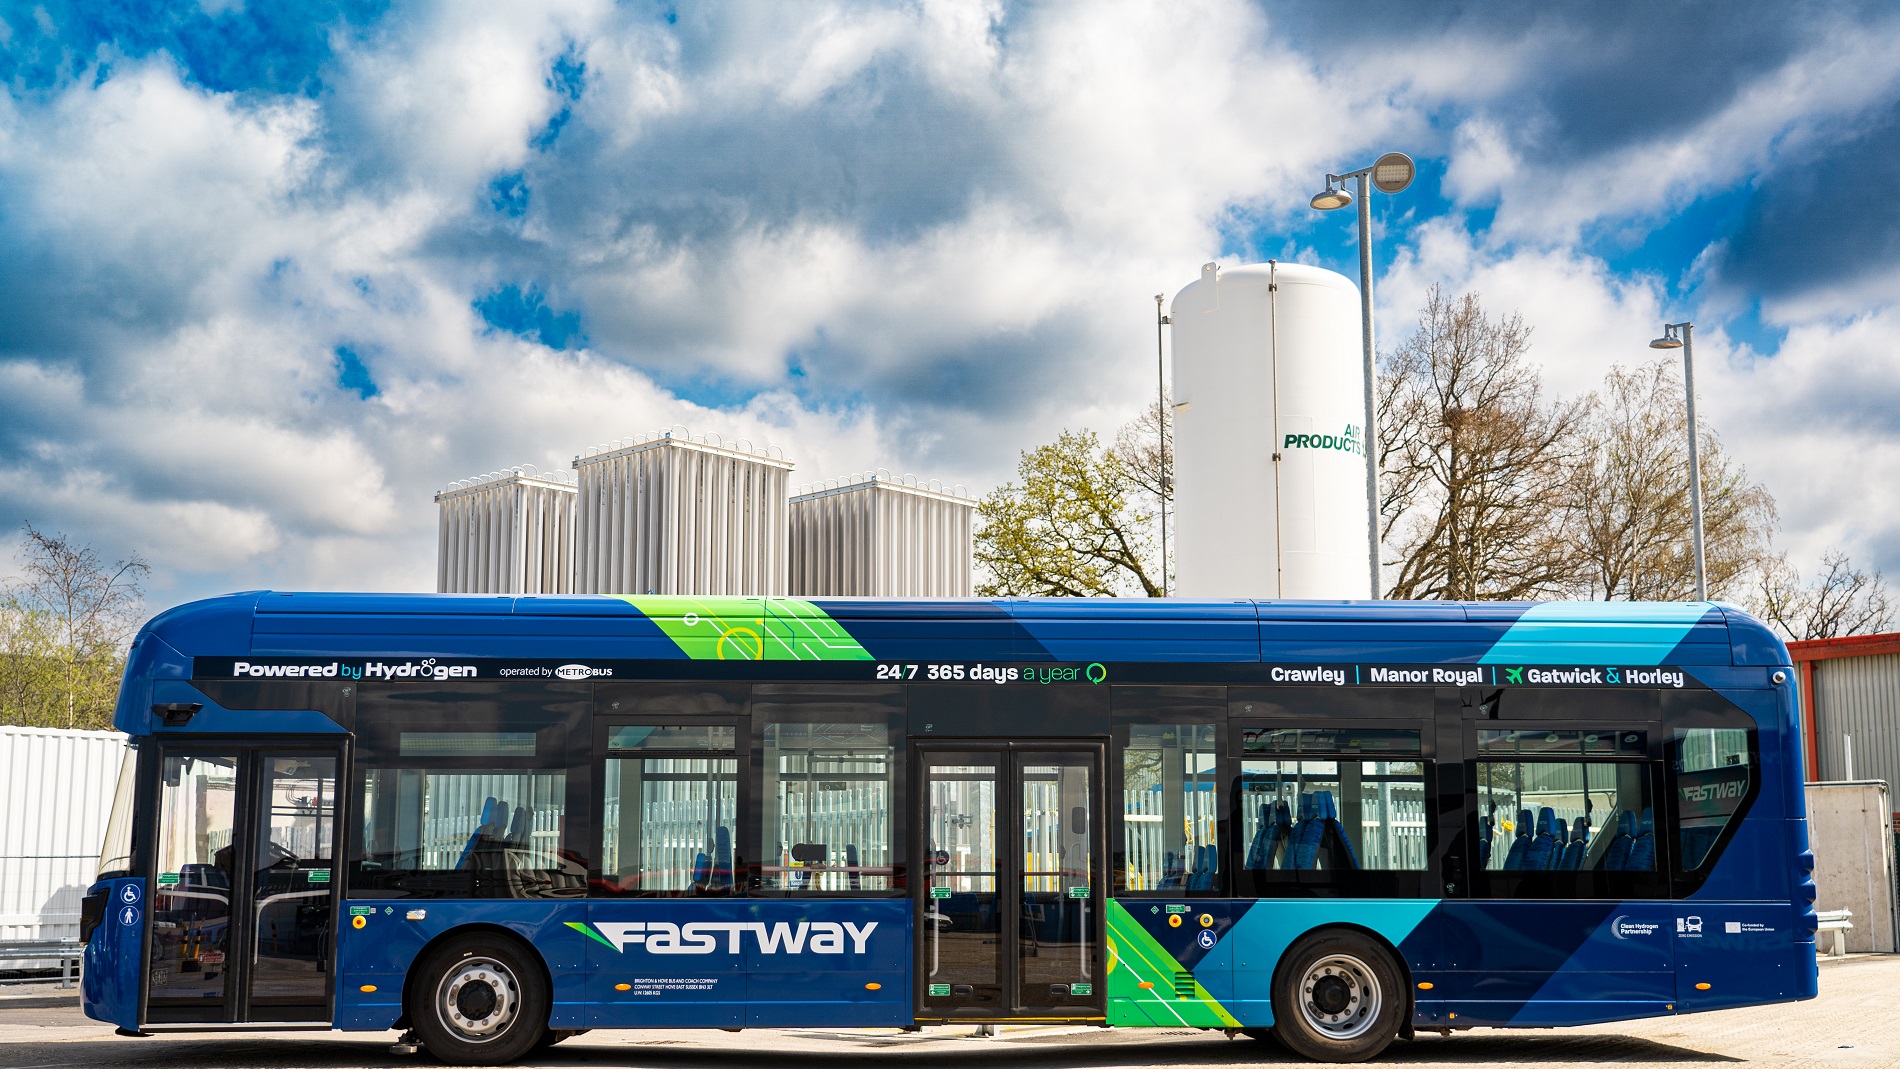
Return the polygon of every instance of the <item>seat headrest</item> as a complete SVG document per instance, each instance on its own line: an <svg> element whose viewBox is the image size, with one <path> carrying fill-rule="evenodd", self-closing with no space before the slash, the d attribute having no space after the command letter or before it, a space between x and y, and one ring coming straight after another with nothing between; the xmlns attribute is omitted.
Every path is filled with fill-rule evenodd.
<svg viewBox="0 0 1900 1069"><path fill-rule="evenodd" d="M1315 793L1314 813L1315 817L1322 820L1337 819L1337 814L1332 791L1319 791Z"/></svg>
<svg viewBox="0 0 1900 1069"><path fill-rule="evenodd" d="M1618 825L1621 834L1634 836L1636 830L1636 815L1628 811L1624 811L1619 814Z"/></svg>
<svg viewBox="0 0 1900 1069"><path fill-rule="evenodd" d="M1292 823L1291 812L1288 802L1283 798L1274 802L1274 823L1284 826L1288 826Z"/></svg>
<svg viewBox="0 0 1900 1069"><path fill-rule="evenodd" d="M1574 819L1572 826L1574 839L1582 840L1588 837L1591 827L1589 820L1586 816L1579 816Z"/></svg>
<svg viewBox="0 0 1900 1069"><path fill-rule="evenodd" d="M1515 832L1517 836L1527 837L1532 836L1534 827L1532 815L1530 809L1520 809L1518 813Z"/></svg>
<svg viewBox="0 0 1900 1069"><path fill-rule="evenodd" d="M1299 800L1299 815L1301 820L1313 819L1316 803L1314 793L1301 793Z"/></svg>

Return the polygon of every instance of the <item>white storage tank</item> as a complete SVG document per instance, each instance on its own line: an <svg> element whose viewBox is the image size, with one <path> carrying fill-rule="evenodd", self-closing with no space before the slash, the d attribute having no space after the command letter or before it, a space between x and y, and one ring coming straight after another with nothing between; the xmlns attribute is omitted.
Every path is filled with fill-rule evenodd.
<svg viewBox="0 0 1900 1069"><path fill-rule="evenodd" d="M1358 289L1347 277L1314 266L1270 263L1219 269L1214 263L1175 296L1170 312L1174 358L1176 569L1175 593L1196 598L1362 599L1377 595L1369 586L1364 438L1364 386Z"/></svg>
<svg viewBox="0 0 1900 1069"><path fill-rule="evenodd" d="M521 466L461 481L436 494L439 513L438 593L547 594L572 592L576 487L565 472L541 472L531 466Z"/></svg>

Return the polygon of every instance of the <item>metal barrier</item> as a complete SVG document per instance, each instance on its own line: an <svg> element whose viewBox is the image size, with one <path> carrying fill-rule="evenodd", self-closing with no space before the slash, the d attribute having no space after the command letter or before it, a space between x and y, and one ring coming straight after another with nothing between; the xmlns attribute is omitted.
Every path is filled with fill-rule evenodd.
<svg viewBox="0 0 1900 1069"><path fill-rule="evenodd" d="M1832 945L1830 956L1840 957L1845 955L1845 933L1855 927L1851 922L1852 911L1847 909L1822 911L1817 913L1819 932L1832 932Z"/></svg>
<svg viewBox="0 0 1900 1069"><path fill-rule="evenodd" d="M83 945L73 940L25 941L0 942L0 962L8 963L40 961L55 962L59 970L59 986L61 990L69 989L78 978L84 951ZM31 982L38 977L26 977L3 982Z"/></svg>

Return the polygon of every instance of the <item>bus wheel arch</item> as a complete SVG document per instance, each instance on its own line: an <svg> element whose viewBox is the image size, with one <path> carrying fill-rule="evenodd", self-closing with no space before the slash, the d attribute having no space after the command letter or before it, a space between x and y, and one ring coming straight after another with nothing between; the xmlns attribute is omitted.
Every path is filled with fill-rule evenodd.
<svg viewBox="0 0 1900 1069"><path fill-rule="evenodd" d="M1414 1006L1409 968L1396 947L1379 933L1358 925L1338 924L1317 927L1301 934L1285 949L1275 967L1272 985L1275 1038L1290 1051L1316 1061L1357 1062L1374 1058L1410 1027Z"/></svg>
<svg viewBox="0 0 1900 1069"><path fill-rule="evenodd" d="M439 1059L452 1064L502 1064L520 1059L543 1041L552 1004L552 977L544 958L528 938L502 925L480 923L457 926L434 937L419 950L404 977L403 1024L414 1031Z"/></svg>

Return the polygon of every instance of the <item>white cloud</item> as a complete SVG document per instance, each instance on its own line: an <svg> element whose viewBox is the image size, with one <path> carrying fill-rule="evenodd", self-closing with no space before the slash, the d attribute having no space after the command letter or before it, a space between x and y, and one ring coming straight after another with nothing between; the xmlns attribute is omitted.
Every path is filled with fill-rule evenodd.
<svg viewBox="0 0 1900 1069"><path fill-rule="evenodd" d="M427 587L433 578L433 492L453 480L519 462L559 468L586 445L675 424L784 446L802 482L883 466L986 489L1062 425L1113 431L1153 389L1152 301L1234 246L1312 248L1306 200L1323 176L1387 146L1450 144L1445 190L1460 212L1498 205L1496 230L1474 237L1457 212L1413 228L1378 290L1384 340L1397 340L1430 283L1482 290L1492 308L1523 310L1556 390L1590 389L1610 363L1639 361L1665 312L1663 280L1607 267L1576 236L1603 221L1630 226L1841 133L1900 82L1900 60L1874 40L1827 34L1683 136L1649 139L1554 170L1543 151L1551 129L1498 107L1588 43L1565 28L1500 42L1456 32L1428 47L1379 44L1346 63L1302 52L1256 6L1225 0L1166 6L1132 0L1015 10L993 2L702 8L670 28L600 0L548 6L445 4L395 13L339 47L316 100L205 91L160 56L25 102L0 94L0 277L15 293L0 340L0 511L153 557L167 596L246 586ZM1777 431L1756 397L1792 398L1821 414L1830 377L1851 376L1893 396L1874 362L1895 330L1890 314L1843 318L1872 288L1843 302L1773 305L1764 313L1792 327L1780 356L1755 362L1708 329L1704 398L1732 446L1783 500L1791 537L1885 546L1900 517L1839 503L1802 465L1843 447L1885 472L1896 436L1869 417ZM579 313L589 344L563 353L485 327L470 302L500 285L543 287L550 306ZM380 391L367 399L337 384L336 347L357 352ZM520 219L489 210L490 183L520 171L529 208ZM564 54L585 65L585 94L571 104L549 81ZM549 122L571 105L571 119L549 145Z"/></svg>

